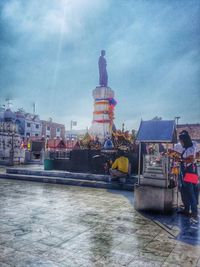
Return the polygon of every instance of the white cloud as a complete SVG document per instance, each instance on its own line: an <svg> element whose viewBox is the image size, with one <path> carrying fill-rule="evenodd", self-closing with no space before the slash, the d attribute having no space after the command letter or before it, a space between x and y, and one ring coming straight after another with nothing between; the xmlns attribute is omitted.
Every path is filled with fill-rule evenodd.
<svg viewBox="0 0 200 267"><path fill-rule="evenodd" d="M88 18L95 16L95 13L98 13L105 9L107 5L105 0L92 0L94 1L86 0L57 0L47 1L49 0L36 1L30 0L26 2L18 0L14 0L12 1L8 1L4 7L3 12L3 18L8 19L18 33L23 34L33 35L34 38L39 39L45 39L52 38L52 35L60 34L61 30L65 38L72 39L76 39L85 29L85 24Z"/></svg>

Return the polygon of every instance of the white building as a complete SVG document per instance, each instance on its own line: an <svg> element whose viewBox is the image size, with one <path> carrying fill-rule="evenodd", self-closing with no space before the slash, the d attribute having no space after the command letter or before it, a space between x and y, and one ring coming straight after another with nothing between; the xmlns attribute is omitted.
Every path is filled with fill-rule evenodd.
<svg viewBox="0 0 200 267"><path fill-rule="evenodd" d="M41 123L38 115L35 115L28 113L26 114L25 115L25 122L24 133L24 137L42 137L42 125Z"/></svg>
<svg viewBox="0 0 200 267"><path fill-rule="evenodd" d="M37 137L41 138L42 136L42 125L41 123L38 115L27 113L22 109L15 112L16 119L16 123L18 126L18 131L21 136L25 138L33 137Z"/></svg>

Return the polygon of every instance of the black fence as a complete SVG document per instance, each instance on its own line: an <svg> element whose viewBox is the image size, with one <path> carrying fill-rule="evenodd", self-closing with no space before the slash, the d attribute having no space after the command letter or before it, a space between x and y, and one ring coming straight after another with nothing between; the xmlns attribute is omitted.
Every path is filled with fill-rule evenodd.
<svg viewBox="0 0 200 267"><path fill-rule="evenodd" d="M54 169L55 170L62 170L76 172L86 172L100 174L109 174L109 169L114 161L117 157L117 151L111 151L93 150L86 149L84 150L73 150L69 152L61 151L49 152L49 158L45 160L45 169L48 170ZM126 155L129 159L131 166L131 173L137 173L138 169L138 157L136 153L127 152Z"/></svg>

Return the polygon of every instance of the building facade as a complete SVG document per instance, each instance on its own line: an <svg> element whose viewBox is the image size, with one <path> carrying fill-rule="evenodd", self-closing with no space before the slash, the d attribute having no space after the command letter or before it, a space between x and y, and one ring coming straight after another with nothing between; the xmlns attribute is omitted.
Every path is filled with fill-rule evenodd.
<svg viewBox="0 0 200 267"><path fill-rule="evenodd" d="M50 119L49 121L41 120L42 128L42 136L45 138L60 138L65 139L65 125L54 122Z"/></svg>
<svg viewBox="0 0 200 267"><path fill-rule="evenodd" d="M25 139L29 139L29 138L33 139L50 138L61 138L65 141L65 125L59 123L53 122L52 119L47 120L49 121L42 120L41 121L38 115L25 112L25 110L21 108L14 112L9 108L2 107L4 106L0 107L0 122L3 126L3 123L7 121L11 122L15 125L17 133L19 134L21 138Z"/></svg>
<svg viewBox="0 0 200 267"><path fill-rule="evenodd" d="M16 112L15 113L16 119L16 123L18 127L18 131L20 135L24 138L41 138L42 136L42 125L39 116L34 114L23 112L25 111L19 110Z"/></svg>

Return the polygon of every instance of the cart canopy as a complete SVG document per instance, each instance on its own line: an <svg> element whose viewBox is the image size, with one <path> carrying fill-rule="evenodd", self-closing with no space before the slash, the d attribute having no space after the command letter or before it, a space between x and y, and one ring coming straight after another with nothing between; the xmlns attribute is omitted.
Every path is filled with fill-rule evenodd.
<svg viewBox="0 0 200 267"><path fill-rule="evenodd" d="M137 136L137 141L141 142L152 143L175 143L177 142L176 125L174 120L150 120L148 121L141 121L139 129Z"/></svg>

